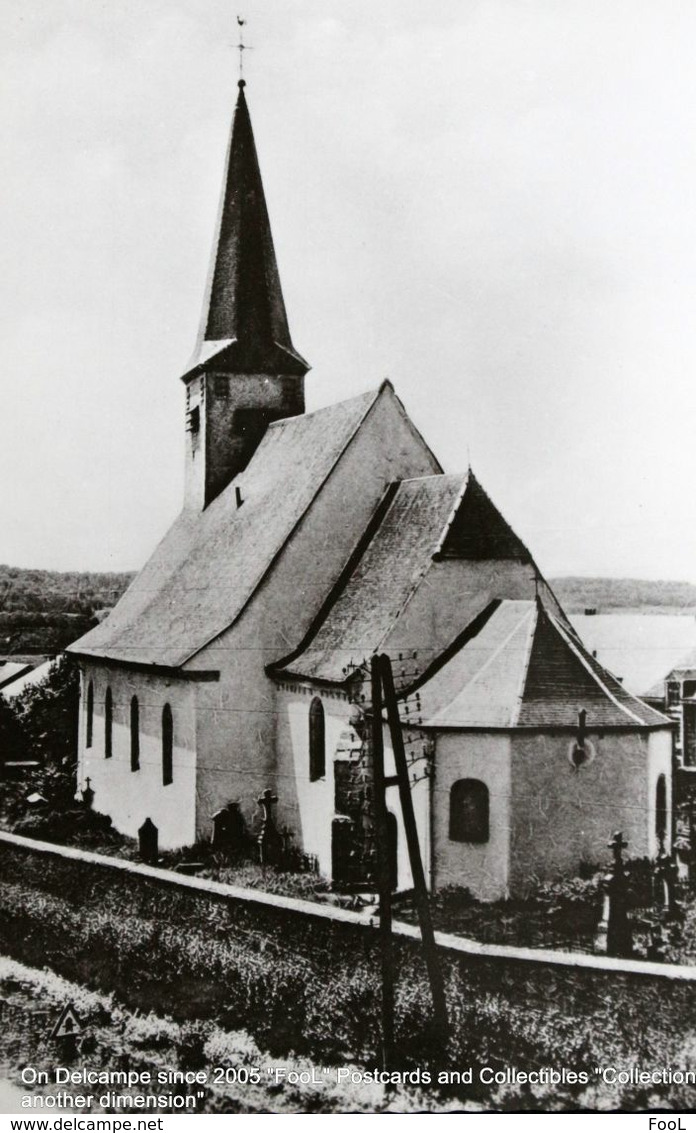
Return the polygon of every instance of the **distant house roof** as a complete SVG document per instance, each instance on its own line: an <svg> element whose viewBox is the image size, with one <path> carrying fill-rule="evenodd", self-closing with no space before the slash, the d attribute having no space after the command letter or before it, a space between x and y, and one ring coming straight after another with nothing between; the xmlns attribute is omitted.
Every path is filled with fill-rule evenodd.
<svg viewBox="0 0 696 1133"><path fill-rule="evenodd" d="M661 698L664 694L664 682L670 672L677 666L688 667L686 660L692 654L696 666L696 619L691 615L618 614L570 615L569 619L589 651L596 651L598 660L619 677L627 690L639 696Z"/></svg>
<svg viewBox="0 0 696 1133"><path fill-rule="evenodd" d="M32 666L25 662L21 662L5 661L0 664L0 691L17 679L21 675L30 671Z"/></svg>
<svg viewBox="0 0 696 1133"><path fill-rule="evenodd" d="M51 669L55 662L51 659L33 668L27 668L12 681L2 686L0 695L9 700L18 696L28 688L40 684L49 674Z"/></svg>
<svg viewBox="0 0 696 1133"><path fill-rule="evenodd" d="M254 593L367 415L386 388L395 397L388 381L374 391L315 412L271 423L248 466L203 512L184 510L107 619L70 646L66 652L84 656L176 668L183 664L233 623ZM235 488L239 486L244 503L237 505Z"/></svg>
<svg viewBox="0 0 696 1133"><path fill-rule="evenodd" d="M336 683L344 683L352 664L359 665L375 652L390 651L399 656L403 621L422 593L432 593L432 608L444 594L443 580L451 559L459 562L457 575L447 574L454 612L444 613L444 602L437 616L430 616L427 632L431 642L426 652L421 641L416 656L408 656L408 669L411 677L424 670L450 643L455 635L478 618L494 598L507 596L491 588L490 570L486 575L482 564L532 563L531 556L493 504L471 471L457 475L434 475L392 484L338 583L305 640L296 651L268 668L273 675ZM532 569L525 578L525 597L534 589ZM540 576L537 584L555 606L555 601Z"/></svg>
<svg viewBox="0 0 696 1133"><path fill-rule="evenodd" d="M696 649L690 651L679 659L678 663L667 673L662 681L658 682L650 694L655 698L664 696L665 688L665 682L669 681L692 680L696 679Z"/></svg>
<svg viewBox="0 0 696 1133"><path fill-rule="evenodd" d="M474 729L577 728L579 709L586 709L588 728L668 727L671 721L627 692L624 687L592 658L570 630L539 601L502 601L475 636L470 638L419 686L423 727Z"/></svg>

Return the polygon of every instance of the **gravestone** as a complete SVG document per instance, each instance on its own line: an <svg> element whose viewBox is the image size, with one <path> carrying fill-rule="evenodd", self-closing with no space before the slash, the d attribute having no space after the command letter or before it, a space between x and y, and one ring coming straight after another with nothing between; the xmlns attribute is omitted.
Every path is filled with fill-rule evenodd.
<svg viewBox="0 0 696 1133"><path fill-rule="evenodd" d="M274 795L270 789L266 789L261 797L257 800L263 811L263 820L261 830L258 838L259 852L259 860L261 865L278 865L282 856L283 840L276 826L272 813L272 807L278 802L278 798Z"/></svg>
<svg viewBox="0 0 696 1133"><path fill-rule="evenodd" d="M228 854L234 854L240 852L244 844L245 828L244 821L238 801L229 803L218 811L212 817L213 828L212 841L212 847L214 851Z"/></svg>
<svg viewBox="0 0 696 1133"><path fill-rule="evenodd" d="M622 833L617 831L608 845L613 852L614 859L611 869L604 878L605 891L603 920L606 932L606 949L607 955L618 957L630 957L633 953L631 924L628 914L628 891L626 871L622 855L628 844L623 838Z"/></svg>
<svg viewBox="0 0 696 1133"><path fill-rule="evenodd" d="M147 864L156 865L158 861L158 829L148 816L138 831L139 843L139 851L141 859Z"/></svg>
<svg viewBox="0 0 696 1133"><path fill-rule="evenodd" d="M90 777L86 777L86 785L82 792L82 799L85 805L89 809L91 809L95 796L95 793L91 786L91 781Z"/></svg>

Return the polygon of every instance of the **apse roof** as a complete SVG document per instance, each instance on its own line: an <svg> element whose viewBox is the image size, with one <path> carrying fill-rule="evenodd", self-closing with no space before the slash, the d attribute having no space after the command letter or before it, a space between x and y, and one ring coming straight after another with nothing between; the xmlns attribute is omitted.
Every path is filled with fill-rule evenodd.
<svg viewBox="0 0 696 1133"><path fill-rule="evenodd" d="M466 729L539 729L577 727L579 710L585 709L587 728L607 728L666 727L671 722L631 694L589 654L575 634L540 601L502 601L476 635L464 641L461 648L452 647L446 660L419 681L420 713L424 727Z"/></svg>

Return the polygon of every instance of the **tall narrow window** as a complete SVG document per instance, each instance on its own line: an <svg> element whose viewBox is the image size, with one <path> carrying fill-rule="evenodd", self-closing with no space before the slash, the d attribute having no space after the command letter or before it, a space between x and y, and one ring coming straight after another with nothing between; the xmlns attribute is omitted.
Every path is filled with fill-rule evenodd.
<svg viewBox="0 0 696 1133"><path fill-rule="evenodd" d="M162 716L162 781L165 786L171 784L173 780L173 720L172 713L169 703L164 705Z"/></svg>
<svg viewBox="0 0 696 1133"><path fill-rule="evenodd" d="M667 830L667 797L666 780L665 775L660 775L657 780L656 789L656 803L655 820L656 834L659 842L665 838Z"/></svg>
<svg viewBox="0 0 696 1133"><path fill-rule="evenodd" d="M93 737L94 698L93 682L90 680L87 687L86 710L86 748L92 747Z"/></svg>
<svg viewBox="0 0 696 1133"><path fill-rule="evenodd" d="M111 688L107 687L105 695L104 712L105 723L104 744L104 754L105 758L112 758L113 705Z"/></svg>
<svg viewBox="0 0 696 1133"><path fill-rule="evenodd" d="M325 719L323 705L319 697L315 697L311 702L309 714L309 777L312 782L325 777Z"/></svg>
<svg viewBox="0 0 696 1133"><path fill-rule="evenodd" d="M133 696L131 700L130 711L130 755L131 771L138 771L140 767L140 747L139 724L139 708L137 696Z"/></svg>
<svg viewBox="0 0 696 1133"><path fill-rule="evenodd" d="M455 782L452 786L450 794L449 840L474 844L486 843L489 838L489 792L486 784L479 780L471 779L463 779Z"/></svg>

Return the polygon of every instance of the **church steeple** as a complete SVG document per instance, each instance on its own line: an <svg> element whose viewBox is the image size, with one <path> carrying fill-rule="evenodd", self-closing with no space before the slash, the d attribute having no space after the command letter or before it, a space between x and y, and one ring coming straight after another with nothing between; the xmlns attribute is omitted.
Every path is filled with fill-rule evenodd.
<svg viewBox="0 0 696 1133"><path fill-rule="evenodd" d="M217 227L196 349L183 378L187 387L187 455L186 498L188 506L203 508L246 466L270 420L304 413L304 378L309 366L294 348L290 335L261 176L245 94L245 80L240 80L229 145Z"/></svg>
<svg viewBox="0 0 696 1133"><path fill-rule="evenodd" d="M245 81L240 79L226 166L225 177L197 346L186 379L193 369L215 362L237 370L304 375L310 367L295 350L291 340L259 165L245 93Z"/></svg>

